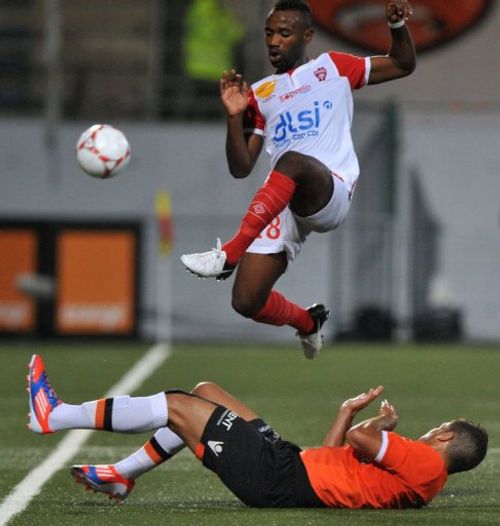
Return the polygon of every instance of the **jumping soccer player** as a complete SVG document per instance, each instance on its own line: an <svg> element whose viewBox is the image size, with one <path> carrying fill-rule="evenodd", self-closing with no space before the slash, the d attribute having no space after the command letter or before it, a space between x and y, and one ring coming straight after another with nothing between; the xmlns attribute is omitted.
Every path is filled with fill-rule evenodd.
<svg viewBox="0 0 500 526"><path fill-rule="evenodd" d="M377 84L409 75L415 68L416 60L414 44L405 22L411 12L407 0L386 0L386 16L393 40L388 55L362 58L343 53L327 52L310 61L305 51L313 36L311 9L304 0L278 0L265 22L265 38L269 59L276 73L253 84L250 88L235 71L224 72L220 84L221 101L227 114L227 135L226 152L230 174L238 179L247 177L251 172L263 146L270 155L272 170L250 204L234 237L222 245L219 240L216 248L204 253L184 255L180 258L188 270L201 277L227 278L238 267L232 293L232 306L241 315L262 323L279 326L288 325L296 329L307 358L315 358L322 346L321 328L330 313L322 304L306 309L290 301L273 288L276 282L297 254L309 233L332 231L341 225L347 216L359 172L359 167L351 136L353 105L352 91L368 84Z"/></svg>
<svg viewBox="0 0 500 526"><path fill-rule="evenodd" d="M303 450L296 445L284 440L249 408L215 384L206 382L197 385L191 393L176 390L147 397L120 396L72 406L61 401L50 384L41 357L34 354L30 363L29 381L30 430L41 434L70 429L92 429L131 433L160 429L156 434L167 431L177 439L176 452L185 445L246 505L258 507L409 508L421 508L440 492L450 474L472 469L482 461L486 453L488 436L485 430L463 419L443 423L414 441L393 432L399 418L395 408L384 399L376 416L352 427L353 417L383 393L383 387L379 386L342 403L322 446ZM126 498L132 489L136 478L173 454L163 449L154 437L130 459L128 465L123 461L113 465L74 465L70 472L79 483L119 500Z"/></svg>

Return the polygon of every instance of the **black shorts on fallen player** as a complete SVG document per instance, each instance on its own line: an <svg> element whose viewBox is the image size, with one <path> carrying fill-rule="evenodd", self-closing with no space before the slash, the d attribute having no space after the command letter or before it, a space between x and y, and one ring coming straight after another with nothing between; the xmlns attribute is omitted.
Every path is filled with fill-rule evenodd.
<svg viewBox="0 0 500 526"><path fill-rule="evenodd" d="M202 451L197 451L205 467L216 473L224 484L245 504L256 507L325 507L311 488L305 469L300 457L300 448L294 444L278 438L270 428L265 434L257 430L263 425L262 421L247 422L225 407L218 406L207 423L201 439Z"/></svg>

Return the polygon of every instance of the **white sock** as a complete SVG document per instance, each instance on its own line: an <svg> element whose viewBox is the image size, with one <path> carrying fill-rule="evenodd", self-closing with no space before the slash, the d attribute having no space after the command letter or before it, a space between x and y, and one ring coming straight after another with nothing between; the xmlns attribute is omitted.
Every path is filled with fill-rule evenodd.
<svg viewBox="0 0 500 526"><path fill-rule="evenodd" d="M114 398L112 414L112 430L117 432L130 433L139 433L152 430L156 430L167 425L168 417L168 409L166 396L163 391L155 395L147 397L140 397L120 396Z"/></svg>
<svg viewBox="0 0 500 526"><path fill-rule="evenodd" d="M124 477L134 479L149 471L169 459L185 447L185 443L180 437L167 427L163 427L157 431L151 439L139 449L124 459L114 464L115 469Z"/></svg>
<svg viewBox="0 0 500 526"><path fill-rule="evenodd" d="M129 433L140 433L146 431L159 429L167 424L168 416L168 409L165 393L163 392L147 397L139 397L121 396L89 402L80 405L60 404L52 411L49 417L49 427L55 431L67 429L101 429L118 432Z"/></svg>
<svg viewBox="0 0 500 526"><path fill-rule="evenodd" d="M69 429L95 429L95 407L98 401L94 401L78 405L74 405L63 403L59 405L53 410L49 416L49 427L55 431Z"/></svg>

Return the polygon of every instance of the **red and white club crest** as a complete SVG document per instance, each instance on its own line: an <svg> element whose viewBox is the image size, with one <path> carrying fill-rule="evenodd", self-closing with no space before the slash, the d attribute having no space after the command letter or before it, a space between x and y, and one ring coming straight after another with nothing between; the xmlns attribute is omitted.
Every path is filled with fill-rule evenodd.
<svg viewBox="0 0 500 526"><path fill-rule="evenodd" d="M327 71L325 67L320 67L314 71L314 74L320 82L322 82L326 80L327 75Z"/></svg>

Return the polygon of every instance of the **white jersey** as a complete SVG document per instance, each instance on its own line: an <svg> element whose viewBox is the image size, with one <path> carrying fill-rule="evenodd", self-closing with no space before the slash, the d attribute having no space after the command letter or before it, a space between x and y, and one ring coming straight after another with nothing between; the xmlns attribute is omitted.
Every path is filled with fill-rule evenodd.
<svg viewBox="0 0 500 526"><path fill-rule="evenodd" d="M359 163L353 147L351 132L353 112L353 103L352 90L360 88L367 84L370 70L370 59L357 57L343 53L330 52L322 54L317 58L287 73L271 75L253 84L249 96L249 104L244 123L246 133L260 134L264 136L266 150L271 158L272 168L285 151L295 151L314 157L323 163L333 172L344 180L348 186L352 190L359 175Z"/></svg>

